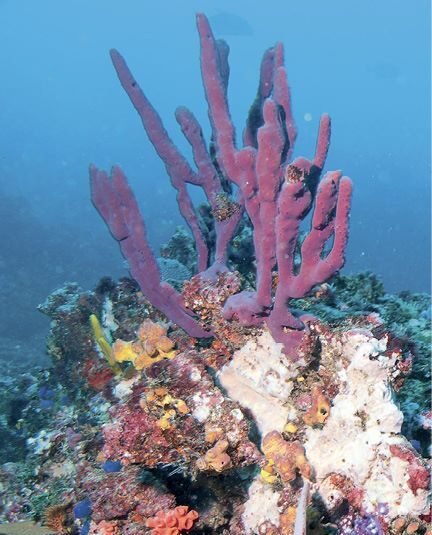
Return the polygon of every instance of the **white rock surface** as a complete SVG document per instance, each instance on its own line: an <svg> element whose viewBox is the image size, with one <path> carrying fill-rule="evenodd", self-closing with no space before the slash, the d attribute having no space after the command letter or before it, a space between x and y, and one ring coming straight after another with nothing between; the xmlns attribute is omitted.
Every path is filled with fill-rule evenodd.
<svg viewBox="0 0 432 535"><path fill-rule="evenodd" d="M388 504L390 517L407 514L418 515L426 510L427 492L419 490L415 496L410 489L407 482L408 463L392 455L390 451L390 444L407 444L406 439L400 435L403 417L394 400L389 380L389 372L394 365L395 358L381 355L386 348L386 338L379 341L362 333L347 333L342 357L348 361L348 367L339 371L340 385L340 392L333 400L333 404L329 418L322 429L307 428L306 440L304 444L307 458L314 468L318 483L334 472L346 476L358 487L364 490L364 506L371 511L379 502Z"/></svg>
<svg viewBox="0 0 432 535"><path fill-rule="evenodd" d="M273 430L282 431L287 421L290 410L289 399L293 386L293 379L297 376L301 362L292 363L282 352L282 344L276 343L269 332L264 331L259 337L248 341L243 348L235 352L233 359L229 364L222 368L218 375L221 386L227 391L228 396L250 410L262 436Z"/></svg>
<svg viewBox="0 0 432 535"><path fill-rule="evenodd" d="M242 515L242 519L247 535L261 533L260 526L265 523L270 523L277 527L279 526L280 510L277 504L281 494L271 486L262 481L258 476L253 482L249 488L249 497L245 504L244 511Z"/></svg>

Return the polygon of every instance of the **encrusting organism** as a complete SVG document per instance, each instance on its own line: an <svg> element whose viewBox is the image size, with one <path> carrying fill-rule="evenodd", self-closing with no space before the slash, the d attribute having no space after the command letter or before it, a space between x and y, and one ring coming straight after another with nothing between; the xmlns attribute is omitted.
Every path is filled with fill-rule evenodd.
<svg viewBox="0 0 432 535"><path fill-rule="evenodd" d="M114 360L118 363L127 361L132 363L136 370L141 370L163 359L170 359L174 357L176 353L174 349L174 342L167 337L167 328L150 320L145 320L139 328L137 339L132 342L127 342L117 338L112 347L112 352Z"/></svg>
<svg viewBox="0 0 432 535"><path fill-rule="evenodd" d="M189 510L188 506L178 506L172 511L159 511L155 517L148 519L146 523L147 527L152 528L152 535L180 535L189 531L194 527L195 522L199 516L197 512L193 510Z"/></svg>

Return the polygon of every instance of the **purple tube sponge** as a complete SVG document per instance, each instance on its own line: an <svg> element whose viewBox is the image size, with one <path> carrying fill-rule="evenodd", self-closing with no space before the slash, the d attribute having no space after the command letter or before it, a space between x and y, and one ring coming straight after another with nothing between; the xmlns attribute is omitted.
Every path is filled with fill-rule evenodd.
<svg viewBox="0 0 432 535"><path fill-rule="evenodd" d="M92 194L92 201L108 226L113 236L119 243L123 256L127 259L132 275L149 301L172 321L180 326L192 336L201 337L208 337L210 334L202 329L183 304L181 296L172 286L165 282L161 281L158 265L147 239L145 225L140 213L137 203L122 171L119 167L113 167L111 178L103 171L91 166L90 171Z"/></svg>
<svg viewBox="0 0 432 535"><path fill-rule="evenodd" d="M196 243L198 269L201 277L211 279L219 272L227 270L227 250L244 209L252 223L256 263L256 289L252 292L241 292L229 298L224 307L224 318L237 320L244 325L259 325L266 323L277 341L283 342L287 350L304 327L303 322L289 311L288 304L291 299L303 297L316 285L326 281L342 267L348 234L348 224L352 187L351 180L337 171L329 172L320 180L329 147L331 126L329 115L323 115L320 122L315 154L311 161L302 157L291 160L297 133L293 117L285 68L283 47L280 43L266 51L262 61L257 95L250 111L243 134L243 147L237 147L233 122L230 116L227 98L229 47L224 41L214 39L209 23L204 15L197 14L197 24L201 50L201 69L212 132L210 146L206 145L201 128L193 114L186 108L177 108L176 118L184 135L191 146L195 169L185 158L171 140L158 114L134 78L122 56L115 50L111 51L111 57L121 84L138 113L148 137L165 166L177 196L180 212L189 226ZM129 264L131 273L150 302L191 335L198 337L211 336L185 306L181 294L168 284L161 281L158 265L148 243L145 226L125 176L119 167L114 167L111 176L91 165L90 172L93 203L107 224ZM187 191L187 184L202 187L214 217L216 236L215 251L210 252L200 226L199 216ZM301 244L299 238L300 224L313 209L311 229ZM295 265L295 251L301 249L301 264ZM278 270L278 286L273 288L274 272ZM235 199L228 195L233 188L236 192ZM333 242L329 252L325 246Z"/></svg>
<svg viewBox="0 0 432 535"><path fill-rule="evenodd" d="M201 46L201 70L217 149L218 161L229 179L237 185L243 198L246 211L253 225L255 254L257 266L256 288L255 292L242 292L229 298L224 309L225 319L237 318L243 325L256 325L266 322L276 340L284 343L286 350L297 337L291 330L303 329L303 323L292 315L288 308L288 301L292 298L304 297L315 285L323 282L336 273L343 265L348 232L348 221L352 188L351 180L337 172L327 173L319 185L320 175L325 163L329 145L331 128L329 115L321 117L314 159L298 158L290 162L296 136L285 69L283 65L283 48L280 43L265 53L262 64L260 83L256 102L258 121L248 121L244 137L244 146L237 149L223 82L218 74L217 63L217 46L207 19L199 14L197 20ZM315 201L311 230L301 246L301 266L295 266L295 251L299 244L299 226L312 208ZM277 266L279 282L274 296L272 290L272 273ZM330 252L324 253L325 246L332 237L334 241Z"/></svg>

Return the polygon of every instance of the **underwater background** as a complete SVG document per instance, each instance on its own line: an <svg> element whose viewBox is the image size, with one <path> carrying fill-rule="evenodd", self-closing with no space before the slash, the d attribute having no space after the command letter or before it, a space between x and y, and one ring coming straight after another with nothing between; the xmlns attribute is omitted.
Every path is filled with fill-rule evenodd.
<svg viewBox="0 0 432 535"><path fill-rule="evenodd" d="M239 134L255 93L261 52L277 40L283 40L295 119L299 130L296 154L312 154L320 113L330 112L334 129L326 168L340 168L355 181L345 273L371 270L382 279L388 291L430 291L430 2L391 0L353 2L344 0L318 1L179 1L49 0L1 0L0 5L1 36L0 133L0 197L3 230L0 257L0 338L24 342L45 334L48 324L35 309L48 293L69 280L89 289L103 275L119 276L127 273L118 249L89 200L88 163L109 169L114 162L123 166L144 214L150 239L156 250L182 222L166 172L119 83L107 54L112 46L120 50L161 116L171 136L185 154L191 154L174 118L175 107L186 104L197 116L208 135L209 128L200 75L194 13L205 11L217 35L229 40L232 70L229 87L230 109Z"/></svg>

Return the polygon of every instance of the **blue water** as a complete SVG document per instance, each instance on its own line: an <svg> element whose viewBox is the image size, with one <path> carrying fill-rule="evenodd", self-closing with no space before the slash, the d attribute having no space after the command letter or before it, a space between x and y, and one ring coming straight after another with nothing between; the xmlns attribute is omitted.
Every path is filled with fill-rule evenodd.
<svg viewBox="0 0 432 535"><path fill-rule="evenodd" d="M37 329L42 321L33 310L48 292L70 279L90 288L100 276L126 274L118 249L89 200L87 167L90 162L107 169L114 163L121 164L129 178L144 214L154 248L167 239L181 220L176 209L175 196L162 165L142 129L140 121L118 81L107 54L112 46L122 52L136 77L159 112L174 141L190 155L172 114L179 103L192 109L208 134L207 110L200 78L195 13L203 10L210 18L216 35L229 41L231 73L229 95L232 116L239 133L256 90L260 58L264 50L279 40L284 41L294 114L299 133L295 154L312 157L320 112L331 113L334 133L326 169L342 168L355 182L346 273L370 269L381 276L388 290L430 291L430 2L390 0L351 2L344 0L200 1L159 1L153 4L145 0L1 0L0 5L0 183L3 245L0 254L0 274L2 286L0 336L18 336L17 318L27 318L27 329Z"/></svg>

